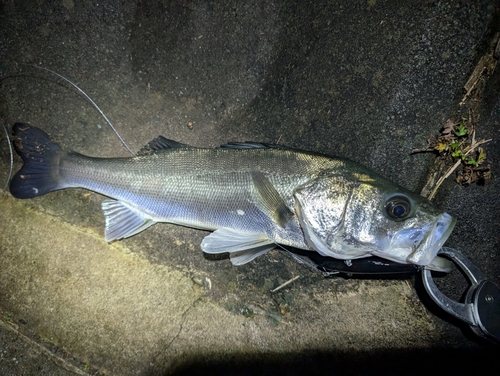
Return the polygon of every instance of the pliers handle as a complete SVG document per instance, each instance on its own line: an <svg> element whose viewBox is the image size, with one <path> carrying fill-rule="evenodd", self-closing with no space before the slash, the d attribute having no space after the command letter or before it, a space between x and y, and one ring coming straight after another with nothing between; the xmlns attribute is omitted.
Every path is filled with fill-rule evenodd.
<svg viewBox="0 0 500 376"><path fill-rule="evenodd" d="M472 331L480 337L495 342L500 343L500 288L491 281L487 279L475 265L458 251L444 246L437 254L449 258L466 276L470 280L470 285L465 295L464 303L461 303L450 299L439 290L434 282L430 270L426 269L422 271L423 284L428 294L439 307L448 313L469 325Z"/></svg>

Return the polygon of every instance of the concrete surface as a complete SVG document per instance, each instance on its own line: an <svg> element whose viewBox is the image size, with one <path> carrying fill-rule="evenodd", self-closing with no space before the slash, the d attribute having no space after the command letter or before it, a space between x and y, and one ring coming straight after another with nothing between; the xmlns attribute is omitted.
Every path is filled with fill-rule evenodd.
<svg viewBox="0 0 500 376"><path fill-rule="evenodd" d="M357 1L271 2L257 1L192 2L124 1L3 1L0 10L0 77L18 75L4 80L0 89L0 114L8 126L20 120L42 128L67 147L92 156L124 156L128 154L95 110L68 85L29 64L50 68L74 81L96 101L134 151L159 134L196 146L215 146L230 141L253 140L271 142L352 158L414 191L422 189L433 160L432 155L409 155L412 149L425 146L427 137L438 132L445 120L458 112L463 86L498 27L498 10L493 2L445 1ZM0 329L0 374L59 374L78 373L122 375L204 374L320 374L326 371L339 374L394 373L417 374L440 370L456 374L491 373L497 349L476 341L427 302L417 280L362 280L326 279L276 251L236 269L226 260L206 259L198 247L206 232L163 224L157 225L132 238L107 245L103 239L102 197L82 190L68 190L25 201L14 200L6 191L0 198L0 311L3 323ZM460 187L449 181L435 200L459 220L448 244L461 250L497 284L500 280L499 232L500 182L498 71L487 81L481 101L478 137L494 139L486 148L493 167L493 178L483 186ZM457 271L442 281L443 289L458 297L464 284ZM7 180L8 158L6 142L1 142L1 180ZM301 278L276 293L269 291L296 275Z"/></svg>

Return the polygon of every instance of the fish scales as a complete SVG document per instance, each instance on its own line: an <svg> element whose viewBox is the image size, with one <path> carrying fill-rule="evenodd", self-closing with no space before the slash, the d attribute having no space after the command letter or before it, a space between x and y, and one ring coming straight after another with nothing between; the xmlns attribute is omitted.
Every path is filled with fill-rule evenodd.
<svg viewBox="0 0 500 376"><path fill-rule="evenodd" d="M25 163L10 182L11 193L18 198L31 198L59 189L75 187L85 188L112 198L101 203L105 219L105 240L110 241L132 236L161 221L212 231L201 243L202 251L209 253L229 252L234 265L244 264L279 245L317 252L324 256L347 260L375 255L396 262L423 265L435 270L448 271L450 263L436 255L453 229L455 219L424 198L384 178L356 162L317 153L258 143L230 143L215 149L196 148L160 137L152 141L139 156L131 158L95 158L64 150L43 131L27 124L18 123L13 126L16 150Z"/></svg>
<svg viewBox="0 0 500 376"><path fill-rule="evenodd" d="M79 187L91 190L127 203L145 213L158 222L168 222L210 230L229 226L248 233L263 233L270 234L275 231L283 244L305 248L304 240L295 233L300 228L297 220L289 226L295 235L284 233L257 205L258 198L252 180L252 170L262 171L284 200L293 209L293 189L310 180L327 164L338 167L342 163L329 159L315 161L316 156L305 153L279 149L240 149L220 150L195 148L162 150L150 155L127 158L116 158L106 159L88 157L72 153L61 160L58 172L65 187Z"/></svg>

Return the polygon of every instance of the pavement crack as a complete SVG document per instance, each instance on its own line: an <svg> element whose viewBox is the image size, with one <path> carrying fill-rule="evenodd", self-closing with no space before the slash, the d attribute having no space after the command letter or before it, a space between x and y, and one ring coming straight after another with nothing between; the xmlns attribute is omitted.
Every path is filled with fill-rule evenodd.
<svg viewBox="0 0 500 376"><path fill-rule="evenodd" d="M204 296L200 296L189 305L184 311L181 315L181 323L179 324L179 328L177 332L167 344L153 356L154 363L158 365L158 358L163 354L169 350L172 346L181 333L184 327L184 324L187 318L188 313L192 309L200 302L205 298Z"/></svg>

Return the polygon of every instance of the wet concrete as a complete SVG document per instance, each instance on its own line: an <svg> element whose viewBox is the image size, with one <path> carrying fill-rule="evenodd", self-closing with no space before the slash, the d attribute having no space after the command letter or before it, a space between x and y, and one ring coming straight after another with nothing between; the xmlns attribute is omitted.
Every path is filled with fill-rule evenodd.
<svg viewBox="0 0 500 376"><path fill-rule="evenodd" d="M489 2L424 1L406 2L349 1L341 2L208 2L82 2L64 1L3 2L1 11L0 76L23 74L1 82L1 115L9 126L20 120L41 127L65 146L92 156L128 156L98 113L72 88L52 76L23 64L36 64L54 70L75 82L97 102L133 150L137 150L159 134L196 146L215 146L230 141L251 140L273 142L350 158L417 192L423 187L433 160L432 155L409 155L412 149L425 146L427 137L438 132L445 120L459 111L462 88L487 44L489 30L495 27L496 6ZM376 370L387 373L436 371L436 362L457 374L489 372L494 349L474 341L446 317L420 301L425 298L417 281L325 279L276 251L236 269L226 260L208 260L198 248L205 232L161 223L130 239L107 245L103 239L102 197L80 190L68 190L25 201L15 201L7 192L1 196L0 309L5 325L38 342L84 372L110 374L195 374L207 371L247 374L260 373L321 373L327 370L355 374ZM460 187L449 181L436 201L459 220L448 244L461 250L495 282L500 282L499 237L499 107L496 72L485 87L477 136L494 140L486 146L494 177L483 186ZM442 282L452 294L459 294L458 271ZM33 373L29 361L12 369L11 374ZM300 279L274 294L270 290L298 274ZM2 142L2 182L7 178L6 147ZM14 346L11 335L2 335L2 349ZM7 375L12 364L2 358L0 365Z"/></svg>

